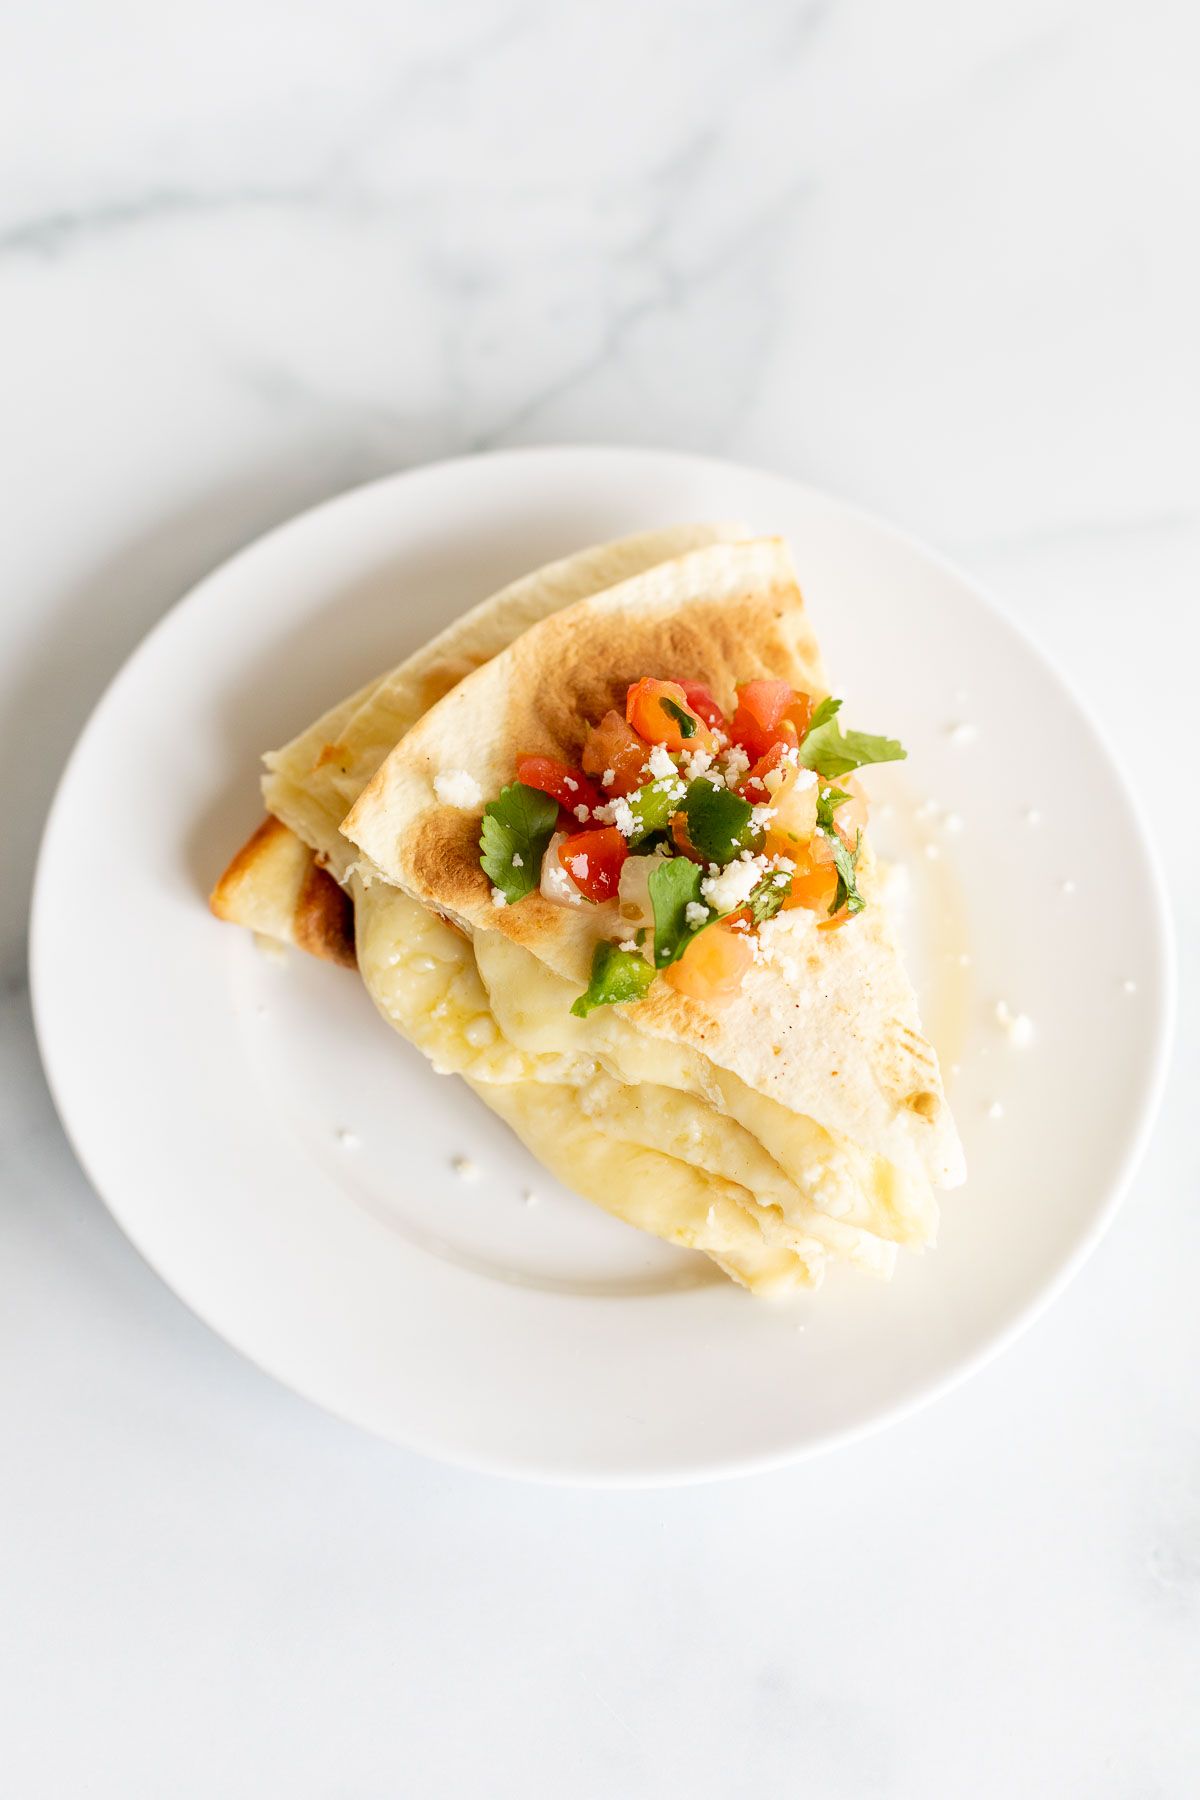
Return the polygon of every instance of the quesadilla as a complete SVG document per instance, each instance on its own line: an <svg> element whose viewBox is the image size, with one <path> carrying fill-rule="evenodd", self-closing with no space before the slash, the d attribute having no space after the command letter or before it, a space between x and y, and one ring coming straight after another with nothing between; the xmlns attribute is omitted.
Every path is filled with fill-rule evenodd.
<svg viewBox="0 0 1200 1800"><path fill-rule="evenodd" d="M858 827L825 862L762 854L772 831L864 802L806 767L800 760L810 739L844 762L862 734L843 736L783 546L740 543L720 528L646 537L569 560L506 591L269 760L265 794L275 816L317 868L351 897L359 969L380 1011L442 1070L459 1073L565 1183L640 1228L700 1250L756 1292L812 1285L831 1259L889 1275L898 1245L931 1243L937 1226L932 1187L961 1179L961 1153ZM509 832L511 902L480 863L484 816L516 788L535 797L546 832L535 878ZM242 852L239 881L218 884L221 913L298 942L295 910L279 897L279 843L271 859ZM697 786L719 796L717 815L751 813L753 830L734 858L704 861L687 835L689 821L711 851L714 821ZM696 967L729 959L695 951L726 937L744 976L727 994L696 986ZM667 963L647 894L667 884L678 902ZM805 905L786 908L772 885L785 873L796 890L838 902L824 923ZM593 840L605 832L626 838L613 892ZM601 763L589 778L582 751L607 720ZM594 858L585 871L571 841L591 837ZM256 860L270 901L253 908ZM737 936L747 902L766 916ZM627 713L627 735L615 735L610 715ZM621 832L636 808L639 842Z"/></svg>

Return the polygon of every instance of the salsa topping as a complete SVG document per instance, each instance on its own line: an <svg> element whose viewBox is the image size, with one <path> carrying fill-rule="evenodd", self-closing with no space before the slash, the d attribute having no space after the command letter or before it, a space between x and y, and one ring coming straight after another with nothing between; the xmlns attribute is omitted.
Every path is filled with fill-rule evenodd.
<svg viewBox="0 0 1200 1800"><path fill-rule="evenodd" d="M480 847L482 868L493 884L493 899L498 891L506 904L514 904L539 886L542 860L557 823L558 807L552 798L537 789L518 782L504 788L497 799L484 808Z"/></svg>
<svg viewBox="0 0 1200 1800"><path fill-rule="evenodd" d="M556 904L610 906L612 930L596 947L589 985L571 1009L580 1018L602 1005L640 1000L659 974L680 993L712 1004L730 998L759 956L759 930L783 910L805 908L823 930L839 929L867 904L856 886L868 801L852 770L906 756L897 740L841 729L839 699L809 696L778 680L755 680L738 686L732 719L726 716L705 684L644 678L629 686L623 717L615 708L585 727L578 767L539 753L518 757L517 779L484 809L480 858L497 908L517 903L536 889Z"/></svg>

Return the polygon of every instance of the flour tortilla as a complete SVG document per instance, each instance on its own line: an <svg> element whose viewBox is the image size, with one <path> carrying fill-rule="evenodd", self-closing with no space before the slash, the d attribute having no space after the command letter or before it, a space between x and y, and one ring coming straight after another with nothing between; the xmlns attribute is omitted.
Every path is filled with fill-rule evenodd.
<svg viewBox="0 0 1200 1800"><path fill-rule="evenodd" d="M390 672L373 679L332 708L280 750L266 754L263 789L269 815L236 854L212 891L209 904L218 917L327 960L354 967L353 913L338 884L347 882L355 859L338 826L389 751L429 705L529 626L552 612L693 547L747 536L746 527L732 523L704 523L656 529L584 550L526 575L477 605Z"/></svg>
<svg viewBox="0 0 1200 1800"><path fill-rule="evenodd" d="M263 791L267 809L314 849L339 881L345 882L357 855L339 830L341 821L394 746L422 715L459 682L547 616L695 547L745 537L745 527L731 522L680 526L648 531L582 551L525 576L473 608L385 676L368 684L278 751L267 754ZM410 598L419 607L419 594Z"/></svg>
<svg viewBox="0 0 1200 1800"><path fill-rule="evenodd" d="M497 607L513 631L586 593L589 585L699 541L718 542L736 535L726 527L659 533L591 551L530 577L480 607L416 657L332 710L272 761L275 789L308 841L272 819L239 854L214 892L214 911L342 961L351 943L345 928L323 950L303 928L302 890L315 886L345 908L349 899L318 864L340 860L353 903L359 970L381 1013L442 1069L457 1071L575 1191L642 1228L702 1251L756 1293L814 1285L831 1257L886 1277L894 1264L897 1244L932 1243L938 1214L926 1181L910 1177L750 1091L685 1048L643 1038L611 1009L584 1025L569 1018L571 989L525 951L492 932L467 940L411 897L378 881L365 888L336 836L343 803L419 710L423 695L454 676L454 669L501 648Z"/></svg>
<svg viewBox="0 0 1200 1800"><path fill-rule="evenodd" d="M737 683L760 676L780 677L814 695L829 691L821 658L784 543L771 539L698 547L543 619L461 681L404 735L364 789L341 829L362 854L361 874L385 880L470 931L499 931L581 991L587 982L597 931L596 909L558 906L536 892L512 907L497 908L479 861L480 814L440 803L433 785L439 771L465 769L489 798L511 779L520 753L541 753L576 762L587 723L622 703L627 686L645 673L706 682L727 709ZM783 914L769 928L770 954L749 973L739 994L718 1011L689 1000L660 980L641 1003L620 1010L638 1032L692 1048L760 1094L885 1158L905 1173L951 1187L964 1177L963 1157L932 1047L921 1033L917 1004L884 906L876 903L874 865L865 849L861 885L868 907L847 929L821 932L802 908Z"/></svg>
<svg viewBox="0 0 1200 1800"><path fill-rule="evenodd" d="M261 936L292 945L316 957L355 968L354 917L351 899L319 863L316 852L276 818L268 816L228 865L210 895L210 907L219 918L244 925Z"/></svg>

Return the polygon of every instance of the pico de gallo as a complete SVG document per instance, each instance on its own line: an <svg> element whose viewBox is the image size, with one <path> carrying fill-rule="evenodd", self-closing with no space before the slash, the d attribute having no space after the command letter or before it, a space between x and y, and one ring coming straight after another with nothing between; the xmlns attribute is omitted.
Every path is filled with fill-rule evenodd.
<svg viewBox="0 0 1200 1800"><path fill-rule="evenodd" d="M855 878L868 811L865 793L852 772L868 764L899 760L907 754L897 740L842 729L839 699L802 693L781 680L753 680L738 686L730 717L704 684L644 677L628 687L623 714L615 708L586 726L577 765L536 753L518 757L514 780L484 809L480 857L497 909L517 903L535 891L558 905L608 907L612 930L597 943L589 985L571 1009L582 1018L597 1006L639 1000L659 975L680 993L711 1005L732 997L759 954L760 929L779 913L802 907L823 931L841 930L865 907Z"/></svg>

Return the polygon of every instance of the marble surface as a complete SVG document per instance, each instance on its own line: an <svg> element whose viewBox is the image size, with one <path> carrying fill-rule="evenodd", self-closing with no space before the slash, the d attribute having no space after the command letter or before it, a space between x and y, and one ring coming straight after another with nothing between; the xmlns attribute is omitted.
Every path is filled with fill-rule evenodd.
<svg viewBox="0 0 1200 1800"><path fill-rule="evenodd" d="M1187 4L829 0L551 7L534 0L181 6L66 4L9 13L0 65L1 720L7 801L0 909L0 1650L0 1785L17 1800L79 1795L367 1800L402 1795L997 1797L1031 1793L1122 1800L1194 1795L1200 1741L1200 1368L1197 943L1200 867L1189 764L1200 636L1200 294L1196 11ZM800 475L892 516L971 566L1063 665L1138 771L1169 869L1182 946L1180 1040L1160 1128L1117 1225L1060 1303L1003 1358L935 1408L869 1442L774 1477L658 1496L546 1492L443 1470L337 1425L240 1362L157 1283L88 1189L55 1122L30 1035L23 938L36 837L63 757L104 682L151 622L215 561L307 503L379 472L468 448L558 440L638 442L717 452Z"/></svg>

